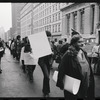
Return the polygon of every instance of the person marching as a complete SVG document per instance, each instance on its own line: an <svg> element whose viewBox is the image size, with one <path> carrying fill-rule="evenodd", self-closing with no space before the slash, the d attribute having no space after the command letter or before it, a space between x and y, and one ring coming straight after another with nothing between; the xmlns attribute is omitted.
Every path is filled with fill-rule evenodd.
<svg viewBox="0 0 100 100"><path fill-rule="evenodd" d="M49 55L39 58L38 63L42 70L44 76L43 83L43 89L42 90L44 97L49 97L50 89L50 82L49 84L50 78L49 79L50 73L50 67L51 69L50 63L52 55L51 53L50 55ZM51 33L48 31L46 31L46 34L48 38L49 42L50 42Z"/></svg>
<svg viewBox="0 0 100 100"><path fill-rule="evenodd" d="M24 63L26 68L27 66L28 71L29 81L32 82L33 82L33 73L37 64L38 61L35 59L33 57L32 49L30 43L28 39L28 37L24 38L26 39L27 43L25 43L24 52Z"/></svg>
<svg viewBox="0 0 100 100"><path fill-rule="evenodd" d="M16 38L14 45L15 45L16 55L16 60L18 60L19 62L20 58L21 48L21 36L19 34Z"/></svg>
<svg viewBox="0 0 100 100"><path fill-rule="evenodd" d="M20 61L22 65L22 69L24 73L26 73L24 60L24 53L25 43L27 43L27 42L26 38L28 37L26 37L22 39L21 48L21 50Z"/></svg>

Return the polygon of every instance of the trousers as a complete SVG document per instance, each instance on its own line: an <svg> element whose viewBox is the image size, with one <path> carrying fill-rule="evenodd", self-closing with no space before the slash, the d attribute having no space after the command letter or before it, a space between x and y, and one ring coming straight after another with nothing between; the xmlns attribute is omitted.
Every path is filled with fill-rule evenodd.
<svg viewBox="0 0 100 100"><path fill-rule="evenodd" d="M43 83L43 87L42 91L45 95L46 94L50 93L50 82L49 84L50 78L49 79L50 73L50 56L44 56L46 57L39 58L38 63L42 70L44 76Z"/></svg>

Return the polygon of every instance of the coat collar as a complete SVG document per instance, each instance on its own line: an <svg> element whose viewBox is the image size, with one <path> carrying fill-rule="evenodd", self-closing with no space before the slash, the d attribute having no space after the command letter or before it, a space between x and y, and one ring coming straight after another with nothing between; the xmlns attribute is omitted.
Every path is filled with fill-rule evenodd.
<svg viewBox="0 0 100 100"><path fill-rule="evenodd" d="M79 51L78 52L74 46L70 46L68 49L68 55L75 57L76 57ZM86 56L86 52L82 49L81 49L84 53Z"/></svg>

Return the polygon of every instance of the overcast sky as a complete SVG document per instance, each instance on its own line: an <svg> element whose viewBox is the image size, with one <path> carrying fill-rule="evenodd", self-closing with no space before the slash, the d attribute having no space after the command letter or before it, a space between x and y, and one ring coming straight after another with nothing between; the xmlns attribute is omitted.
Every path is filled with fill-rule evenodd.
<svg viewBox="0 0 100 100"><path fill-rule="evenodd" d="M3 27L5 31L5 32L9 30L12 26L12 21L11 18L12 20L11 9L11 3L10 2L8 3L1 3L0 1L0 27Z"/></svg>

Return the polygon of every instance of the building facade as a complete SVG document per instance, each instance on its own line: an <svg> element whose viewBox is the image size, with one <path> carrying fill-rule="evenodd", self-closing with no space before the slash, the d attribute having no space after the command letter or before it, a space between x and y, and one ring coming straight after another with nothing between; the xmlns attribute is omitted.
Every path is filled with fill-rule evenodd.
<svg viewBox="0 0 100 100"><path fill-rule="evenodd" d="M39 4L35 7L33 9L33 33L37 33L42 31L46 31L47 30L51 32L53 37L61 36L62 32L61 34L62 30L62 26L61 28L62 24L61 22L62 18L62 12L60 10L60 3L41 3Z"/></svg>
<svg viewBox="0 0 100 100"><path fill-rule="evenodd" d="M97 24L99 23L100 19L100 7L98 3L74 3L71 5L66 5L66 7L64 7L61 9L62 13L62 24L63 22L62 27L62 31L63 35L66 34L66 35L70 35L71 33L71 29L74 29L83 35L86 34L95 34L96 32Z"/></svg>
<svg viewBox="0 0 100 100"><path fill-rule="evenodd" d="M22 38L31 34L32 34L32 6L33 8L32 3L26 3L23 7L20 12L20 16L21 28L21 38Z"/></svg>
<svg viewBox="0 0 100 100"><path fill-rule="evenodd" d="M100 7L98 3L28 3L21 9L20 13L21 19L20 17L21 25L21 33L22 37L24 37L28 35L37 33L39 32L48 30L49 31L52 33L53 38L57 38L58 39L62 37L60 36L65 36L65 34L68 38L71 34L71 29L73 29L77 31L83 35L83 36L87 34L95 34L97 26L100 21Z"/></svg>
<svg viewBox="0 0 100 100"><path fill-rule="evenodd" d="M5 31L3 27L0 27L0 38L4 40L5 40Z"/></svg>
<svg viewBox="0 0 100 100"><path fill-rule="evenodd" d="M30 34L34 34L42 31L46 31L47 30L51 32L53 37L57 37L61 36L62 32L61 34L62 28L62 12L60 10L61 3L27 3L21 10L20 14L21 18L20 17L21 23L21 36L24 37Z"/></svg>
<svg viewBox="0 0 100 100"><path fill-rule="evenodd" d="M15 36L20 35L21 31L20 33L20 9L26 4L24 3L12 3L12 27L13 37L17 37Z"/></svg>

